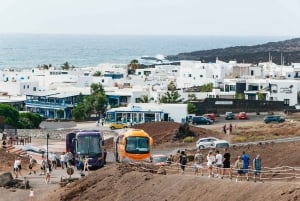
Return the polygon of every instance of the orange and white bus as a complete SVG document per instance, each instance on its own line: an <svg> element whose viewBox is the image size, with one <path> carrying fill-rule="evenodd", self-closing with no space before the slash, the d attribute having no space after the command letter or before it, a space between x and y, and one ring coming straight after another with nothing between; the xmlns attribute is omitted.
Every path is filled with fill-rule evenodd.
<svg viewBox="0 0 300 201"><path fill-rule="evenodd" d="M144 130L138 129L129 129L121 133L115 138L114 143L114 150L115 158L117 162L142 160L152 157L150 151L153 144L153 140Z"/></svg>

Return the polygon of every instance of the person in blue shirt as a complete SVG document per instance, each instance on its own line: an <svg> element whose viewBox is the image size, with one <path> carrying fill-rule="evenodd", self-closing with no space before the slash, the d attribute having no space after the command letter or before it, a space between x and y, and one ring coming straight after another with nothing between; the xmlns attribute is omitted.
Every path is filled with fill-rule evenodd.
<svg viewBox="0 0 300 201"><path fill-rule="evenodd" d="M243 153L241 157L243 161L244 167L243 165L243 170L245 175L247 179L248 182L249 180L248 174L249 170L249 163L250 159L249 155L246 154L244 150Z"/></svg>

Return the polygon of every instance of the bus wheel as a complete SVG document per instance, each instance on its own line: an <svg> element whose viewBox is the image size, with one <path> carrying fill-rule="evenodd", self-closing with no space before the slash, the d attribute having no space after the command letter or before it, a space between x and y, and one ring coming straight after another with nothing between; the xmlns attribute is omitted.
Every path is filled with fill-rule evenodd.
<svg viewBox="0 0 300 201"><path fill-rule="evenodd" d="M112 130L116 129L112 126L111 129Z"/></svg>

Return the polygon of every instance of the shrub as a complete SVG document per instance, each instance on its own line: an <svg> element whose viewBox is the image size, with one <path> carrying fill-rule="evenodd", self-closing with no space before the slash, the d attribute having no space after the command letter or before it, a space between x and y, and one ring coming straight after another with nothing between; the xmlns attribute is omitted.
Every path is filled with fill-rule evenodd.
<svg viewBox="0 0 300 201"><path fill-rule="evenodd" d="M247 137L243 136L242 136L238 135L240 136L235 136L233 139L233 141L238 142L246 142L247 141Z"/></svg>
<svg viewBox="0 0 300 201"><path fill-rule="evenodd" d="M194 142L194 137L192 136L188 136L184 138L183 141L183 142L187 143L191 143Z"/></svg>

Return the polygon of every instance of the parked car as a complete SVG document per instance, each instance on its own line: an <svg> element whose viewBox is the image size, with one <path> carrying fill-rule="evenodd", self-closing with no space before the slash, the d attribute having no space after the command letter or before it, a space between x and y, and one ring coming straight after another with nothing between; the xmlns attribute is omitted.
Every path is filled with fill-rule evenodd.
<svg viewBox="0 0 300 201"><path fill-rule="evenodd" d="M237 117L239 121L240 120L244 120L249 118L248 117L246 113L247 112L240 112Z"/></svg>
<svg viewBox="0 0 300 201"><path fill-rule="evenodd" d="M202 116L194 116L192 119L192 123L193 125L204 124L208 125L213 123L213 121L206 117Z"/></svg>
<svg viewBox="0 0 300 201"><path fill-rule="evenodd" d="M207 138L202 138L198 139L196 143L196 147L200 149L210 148L214 145L213 142L219 140L218 138L212 137L205 137Z"/></svg>
<svg viewBox="0 0 300 201"><path fill-rule="evenodd" d="M168 156L163 154L154 154L156 155L152 155L150 161L151 159L151 163L155 165L161 166L162 165L167 165L167 162Z"/></svg>
<svg viewBox="0 0 300 201"><path fill-rule="evenodd" d="M216 115L213 113L209 113L202 115L208 118L214 122L215 122Z"/></svg>
<svg viewBox="0 0 300 201"><path fill-rule="evenodd" d="M280 116L281 115L268 115L264 117L264 121L265 123L276 122L280 123L285 121L285 118Z"/></svg>
<svg viewBox="0 0 300 201"><path fill-rule="evenodd" d="M231 120L235 119L235 115L231 112L226 112L225 115L225 119L227 120Z"/></svg>
<svg viewBox="0 0 300 201"><path fill-rule="evenodd" d="M225 140L217 140L213 142L213 147L210 148L213 148L218 149L229 148L229 143Z"/></svg>
<svg viewBox="0 0 300 201"><path fill-rule="evenodd" d="M109 128L113 130L115 129L119 129L128 128L128 124L116 122L112 122L111 124L110 122Z"/></svg>

